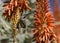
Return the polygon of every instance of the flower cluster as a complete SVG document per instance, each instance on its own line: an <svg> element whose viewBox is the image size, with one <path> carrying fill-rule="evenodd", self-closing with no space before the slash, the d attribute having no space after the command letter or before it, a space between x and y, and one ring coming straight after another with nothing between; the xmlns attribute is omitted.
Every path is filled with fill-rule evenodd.
<svg viewBox="0 0 60 43"><path fill-rule="evenodd" d="M5 13L3 15L7 18L11 18L11 16L14 12L14 8L15 10L18 6L20 8L20 12L22 12L23 8L24 10L31 9L28 5L30 3L26 0L10 0L10 2L9 3L5 3L5 5L3 6L5 10Z"/></svg>
<svg viewBox="0 0 60 43"><path fill-rule="evenodd" d="M49 10L50 8L49 4L49 0L36 0L35 15L35 22L34 20L35 24L35 28L36 28L34 32L34 38L36 41L36 43L51 43L51 40L56 40L56 36L53 31L54 25L54 18L52 14Z"/></svg>

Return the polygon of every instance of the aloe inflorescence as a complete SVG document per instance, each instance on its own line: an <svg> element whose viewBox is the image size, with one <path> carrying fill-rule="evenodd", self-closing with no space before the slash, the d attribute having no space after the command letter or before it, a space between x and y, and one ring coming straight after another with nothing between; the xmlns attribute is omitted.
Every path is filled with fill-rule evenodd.
<svg viewBox="0 0 60 43"><path fill-rule="evenodd" d="M12 23L12 28L14 36L14 43L17 43L15 42L16 40L16 34L18 33L17 29L17 25L20 19L23 12L23 10L30 10L31 8L27 5L29 4L28 0L10 0L10 2L8 4L6 1L4 6L3 6L5 10L5 13L3 14L5 18L6 19L11 21Z"/></svg>
<svg viewBox="0 0 60 43"><path fill-rule="evenodd" d="M54 18L51 11L50 10L49 0L36 0L35 11L35 17L34 15L35 19L35 22L34 20L35 24L35 28L36 28L34 31L34 39L36 42L37 43L51 43L55 41L56 41L56 36L54 32L53 33L54 23Z"/></svg>

